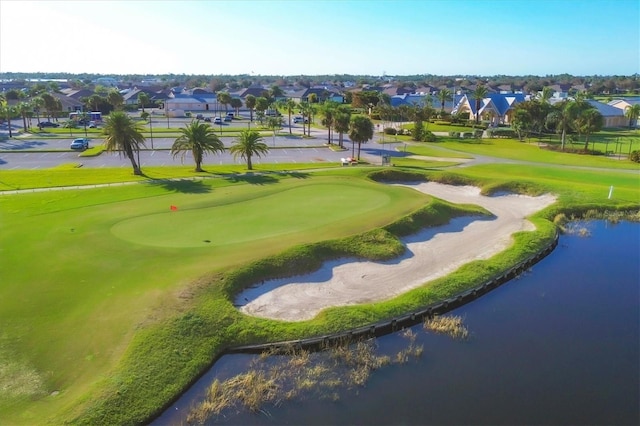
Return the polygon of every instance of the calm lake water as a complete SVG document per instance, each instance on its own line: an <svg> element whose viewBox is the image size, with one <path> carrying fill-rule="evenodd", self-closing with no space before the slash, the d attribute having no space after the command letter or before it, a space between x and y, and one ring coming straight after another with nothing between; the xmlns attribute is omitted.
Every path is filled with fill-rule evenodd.
<svg viewBox="0 0 640 426"><path fill-rule="evenodd" d="M521 277L506 284L475 301L450 313L462 317L472 337L462 341L424 331L422 326L413 327L424 350L421 356L401 365L390 365L375 371L364 387L340 390L338 401L314 398L288 401L276 407L267 405L261 413L234 412L212 418L208 424L241 425L482 425L639 425L640 418L640 223L611 224L603 221L585 222L591 233L590 237L562 236L556 250ZM233 355L221 358L207 374L154 424L182 424L189 407L202 400L203 390L217 377L224 378L244 372L253 355ZM379 352L393 355L408 343L406 339L395 333L378 339Z"/></svg>

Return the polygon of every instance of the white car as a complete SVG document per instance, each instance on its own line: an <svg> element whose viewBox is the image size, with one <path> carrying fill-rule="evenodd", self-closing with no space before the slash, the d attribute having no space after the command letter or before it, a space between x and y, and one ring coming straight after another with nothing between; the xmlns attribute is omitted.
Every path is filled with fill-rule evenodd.
<svg viewBox="0 0 640 426"><path fill-rule="evenodd" d="M89 148L89 139L85 138L78 138L73 141L70 145L70 149L77 150L84 150Z"/></svg>
<svg viewBox="0 0 640 426"><path fill-rule="evenodd" d="M215 125L216 124L222 124L223 121L221 117L217 116L219 117L215 117L213 121Z"/></svg>

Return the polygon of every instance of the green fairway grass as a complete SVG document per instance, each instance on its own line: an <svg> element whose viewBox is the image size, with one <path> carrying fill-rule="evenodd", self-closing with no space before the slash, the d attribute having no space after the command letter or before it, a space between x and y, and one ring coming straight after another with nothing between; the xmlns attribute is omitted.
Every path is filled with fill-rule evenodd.
<svg viewBox="0 0 640 426"><path fill-rule="evenodd" d="M80 395L90 383L113 367L138 326L144 322L157 320L181 304L175 293L203 275L224 267L274 254L292 245L357 234L386 224L424 204L425 196L406 189L385 187L359 178L339 177L317 177L302 179L285 176L276 176L257 185L240 180L212 179L200 182L178 182L163 185L143 184L120 187L19 194L0 198L2 224L0 268L3 278L0 287L0 323L2 327L0 364L11 366L12 375L0 375L0 416L20 423L19 417L5 417L7 412L18 413L27 406L37 411L39 420L51 408ZM26 382L21 391L2 392L10 379ZM48 396L53 392L61 392L54 398Z"/></svg>

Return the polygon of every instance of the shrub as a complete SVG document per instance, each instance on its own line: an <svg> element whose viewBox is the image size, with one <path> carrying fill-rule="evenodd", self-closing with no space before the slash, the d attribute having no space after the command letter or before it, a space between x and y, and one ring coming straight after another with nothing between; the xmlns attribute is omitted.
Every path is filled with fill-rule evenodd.
<svg viewBox="0 0 640 426"><path fill-rule="evenodd" d="M474 138L479 139L477 138L482 138L483 134L484 131L480 129L475 129L473 133L474 134Z"/></svg>
<svg viewBox="0 0 640 426"><path fill-rule="evenodd" d="M515 131L513 129L509 128L493 128L487 130L487 133L489 137L505 138L514 138L517 136Z"/></svg>
<svg viewBox="0 0 640 426"><path fill-rule="evenodd" d="M388 135L394 135L398 134L398 132L395 128L389 127L385 128L384 129L384 133Z"/></svg>
<svg viewBox="0 0 640 426"><path fill-rule="evenodd" d="M632 151L629 157L630 160L637 163L640 163L640 151L638 150L634 150L636 151Z"/></svg>
<svg viewBox="0 0 640 426"><path fill-rule="evenodd" d="M450 131L449 134L450 137L459 138L460 136L460 132L454 131Z"/></svg>
<svg viewBox="0 0 640 426"><path fill-rule="evenodd" d="M427 142L434 142L436 141L436 137L431 131L427 130L426 129L423 133L422 137L422 141Z"/></svg>
<svg viewBox="0 0 640 426"><path fill-rule="evenodd" d="M465 139L469 139L474 137L474 133L470 132L466 132L462 133L462 138Z"/></svg>

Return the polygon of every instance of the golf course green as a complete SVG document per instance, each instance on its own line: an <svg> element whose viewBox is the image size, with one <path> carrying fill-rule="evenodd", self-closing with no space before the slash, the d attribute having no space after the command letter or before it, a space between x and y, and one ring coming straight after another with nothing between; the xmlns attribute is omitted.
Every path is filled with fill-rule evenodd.
<svg viewBox="0 0 640 426"><path fill-rule="evenodd" d="M348 221L387 206L392 201L390 196L378 188L365 188L353 185L344 185L336 183L313 184L276 191L260 191L237 200L222 199L212 196L199 198L204 200L188 201L186 206L169 205L160 213L142 215L119 222L110 229L114 236L133 243L159 247L181 247L224 246L252 241L283 237L289 234L306 232L313 228L329 226L333 223Z"/></svg>

